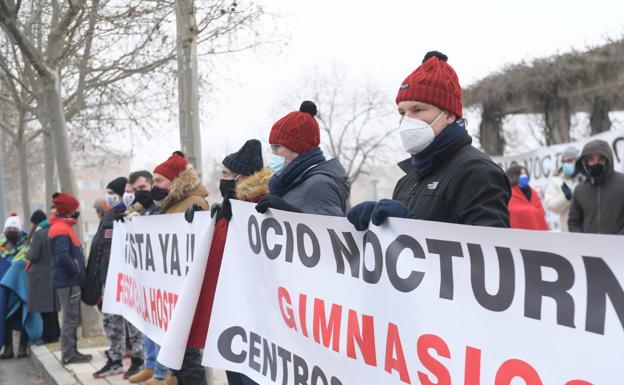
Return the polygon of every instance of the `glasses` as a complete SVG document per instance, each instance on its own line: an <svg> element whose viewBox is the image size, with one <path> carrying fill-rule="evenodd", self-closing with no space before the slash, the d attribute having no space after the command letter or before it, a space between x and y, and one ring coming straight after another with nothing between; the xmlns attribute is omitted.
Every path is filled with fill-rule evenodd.
<svg viewBox="0 0 624 385"><path fill-rule="evenodd" d="M280 147L280 145L278 144L270 144L270 147L273 154L276 154L277 152Z"/></svg>

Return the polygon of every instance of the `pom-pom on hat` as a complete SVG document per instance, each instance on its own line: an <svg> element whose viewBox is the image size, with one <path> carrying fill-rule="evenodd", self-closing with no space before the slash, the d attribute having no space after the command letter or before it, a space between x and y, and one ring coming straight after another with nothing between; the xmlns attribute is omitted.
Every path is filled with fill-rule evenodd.
<svg viewBox="0 0 624 385"><path fill-rule="evenodd" d="M304 101L301 105L299 111L292 112L283 117L274 124L271 130L269 138L269 143L282 145L294 152L301 154L311 150L319 146L320 142L320 129L316 119L317 109L316 105L310 101Z"/></svg>
<svg viewBox="0 0 624 385"><path fill-rule="evenodd" d="M21 225L21 221L17 213L13 212L9 216L5 221L4 227L3 231L7 229L8 228L15 228L19 230L23 229L22 228Z"/></svg>
<svg viewBox="0 0 624 385"><path fill-rule="evenodd" d="M79 206L78 200L73 196L69 194L61 192L61 193L54 193L52 201L59 215L66 217L70 216L73 212L77 210Z"/></svg>
<svg viewBox="0 0 624 385"><path fill-rule="evenodd" d="M156 167L153 172L161 175L172 181L183 171L187 168L187 161L184 154L179 151L175 151L167 160Z"/></svg>
<svg viewBox="0 0 624 385"><path fill-rule="evenodd" d="M458 117L462 117L462 92L457 75L452 67L447 63L448 57L437 51L430 51L425 56L420 66L405 79L399 89L396 99L397 105L402 101L416 101L431 104L449 112Z"/></svg>
<svg viewBox="0 0 624 385"><path fill-rule="evenodd" d="M252 174L262 169L263 168L262 149L261 142L255 139L251 139L244 144L239 151L229 155L224 158L222 164L229 169L238 174L241 174L247 176Z"/></svg>

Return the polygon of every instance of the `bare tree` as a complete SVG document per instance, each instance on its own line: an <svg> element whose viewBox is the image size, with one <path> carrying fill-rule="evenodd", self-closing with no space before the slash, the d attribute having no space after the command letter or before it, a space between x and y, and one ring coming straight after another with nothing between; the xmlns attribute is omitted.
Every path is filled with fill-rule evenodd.
<svg viewBox="0 0 624 385"><path fill-rule="evenodd" d="M344 165L351 184L362 175L370 174L390 160L394 161L392 154L396 152L396 146L389 145L392 141L392 135L398 130L398 123L392 98L382 92L372 83L357 84L349 80L343 72L335 70L328 74L315 70L310 77L305 78L298 88L306 92L288 96L290 109L293 100L312 100L317 104L318 112L317 116L322 136L321 142L326 154L337 159ZM286 102L281 102L282 106L286 108Z"/></svg>

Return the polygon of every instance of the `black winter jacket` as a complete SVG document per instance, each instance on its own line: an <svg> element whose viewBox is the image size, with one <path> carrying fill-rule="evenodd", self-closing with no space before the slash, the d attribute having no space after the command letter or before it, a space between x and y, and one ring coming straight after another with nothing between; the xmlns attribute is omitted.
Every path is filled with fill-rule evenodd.
<svg viewBox="0 0 624 385"><path fill-rule="evenodd" d="M433 158L432 165L426 175L421 175L412 165L410 158L399 163L399 167L407 174L398 181L394 190L393 199L405 203L416 219L462 224L496 227L509 227L509 216L508 203L511 193L510 184L503 170L477 149L471 146L472 138L466 133L459 137Z"/></svg>
<svg viewBox="0 0 624 385"><path fill-rule="evenodd" d="M600 140L596 140L586 144L576 164L577 170L587 176L586 180L575 188L573 195L568 222L569 232L575 232L606 234L624 234L624 174L615 171L613 154L607 142ZM585 160L589 154L600 154L608 158L605 170L599 178L592 178L585 167Z"/></svg>
<svg viewBox="0 0 624 385"><path fill-rule="evenodd" d="M113 227L114 221L123 217L123 212L116 212L113 208L105 213L100 223L97 231L92 241L91 248L89 254L89 259L96 258L95 262L99 269L101 282L104 284L106 280L110 257L113 232Z"/></svg>

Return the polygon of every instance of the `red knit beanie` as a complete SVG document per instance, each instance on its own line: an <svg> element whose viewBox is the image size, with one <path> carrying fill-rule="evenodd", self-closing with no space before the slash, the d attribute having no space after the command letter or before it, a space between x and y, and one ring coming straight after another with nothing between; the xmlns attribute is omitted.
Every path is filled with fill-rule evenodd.
<svg viewBox="0 0 624 385"><path fill-rule="evenodd" d="M431 104L449 112L458 117L462 117L462 94L461 89L457 75L454 70L447 62L447 56L437 51L431 51L426 54L421 65L404 80L398 92L396 99L397 104L402 101L416 101Z"/></svg>
<svg viewBox="0 0 624 385"><path fill-rule="evenodd" d="M55 207L58 214L65 217L70 215L79 208L79 203L77 199L73 196L69 194L61 192L62 193L57 193L53 194L53 197L52 201Z"/></svg>
<svg viewBox="0 0 624 385"><path fill-rule="evenodd" d="M294 152L301 154L311 150L320 145L320 129L315 117L317 110L316 106L313 102L305 101L301 104L299 111L291 112L276 122L272 127L269 138L269 143L282 145Z"/></svg>
<svg viewBox="0 0 624 385"><path fill-rule="evenodd" d="M156 167L153 172L161 175L172 181L183 171L187 168L187 161L183 153L179 151L175 151L167 160Z"/></svg>

